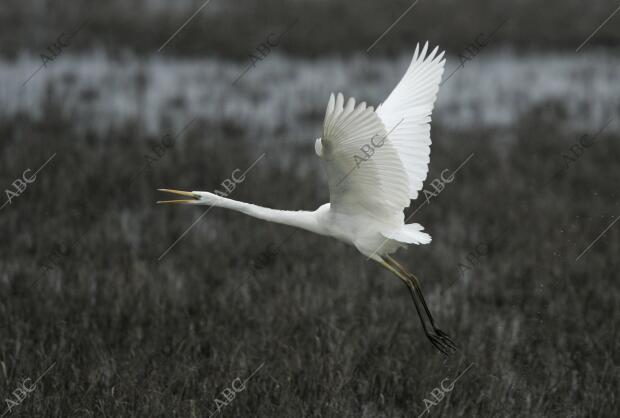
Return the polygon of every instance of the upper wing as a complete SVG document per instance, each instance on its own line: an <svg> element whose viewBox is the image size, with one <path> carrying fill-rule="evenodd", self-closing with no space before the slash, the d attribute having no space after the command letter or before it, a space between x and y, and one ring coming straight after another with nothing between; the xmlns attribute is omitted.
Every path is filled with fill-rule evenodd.
<svg viewBox="0 0 620 418"><path fill-rule="evenodd" d="M430 158L430 128L431 114L438 90L445 63L444 52L437 54L437 47L427 56L428 42L419 53L419 43L416 47L412 61L406 73L389 96L377 109L376 113L386 126L397 126L390 135L390 139L398 153L408 176L409 184L409 195L410 199L416 199L428 172L428 165Z"/></svg>
<svg viewBox="0 0 620 418"><path fill-rule="evenodd" d="M317 154L325 161L329 186L331 208L346 213L357 213L362 212L387 222L392 222L399 219L402 224L403 209L409 205L408 191L409 187L407 174L396 150L387 136L386 128L372 107L367 107L363 101L356 108L354 98L349 99L344 107L344 96L339 93L335 99L333 93L328 101L323 130L323 137L318 139L315 145Z"/></svg>

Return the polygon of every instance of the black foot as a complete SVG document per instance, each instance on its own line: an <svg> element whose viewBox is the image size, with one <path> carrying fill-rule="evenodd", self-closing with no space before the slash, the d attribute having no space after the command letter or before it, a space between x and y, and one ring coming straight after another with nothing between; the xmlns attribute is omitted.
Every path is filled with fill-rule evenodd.
<svg viewBox="0 0 620 418"><path fill-rule="evenodd" d="M457 345L449 336L449 335L437 328L433 329L437 335L452 349L454 350L458 350L458 346Z"/></svg>
<svg viewBox="0 0 620 418"><path fill-rule="evenodd" d="M440 352L446 356L449 356L452 352L457 350L457 346L446 333L438 329L435 329L433 334L426 334L428 338L435 348L437 348Z"/></svg>

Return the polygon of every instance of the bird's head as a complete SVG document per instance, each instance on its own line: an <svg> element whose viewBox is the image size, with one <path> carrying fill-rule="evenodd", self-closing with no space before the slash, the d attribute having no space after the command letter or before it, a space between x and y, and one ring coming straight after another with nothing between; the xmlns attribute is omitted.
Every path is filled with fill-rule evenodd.
<svg viewBox="0 0 620 418"><path fill-rule="evenodd" d="M215 194L209 192L197 191L190 191L192 192L170 189L157 189L160 191L188 197L192 199L185 199L169 200L157 201L156 204L183 204L206 205L211 205L219 199L221 198Z"/></svg>

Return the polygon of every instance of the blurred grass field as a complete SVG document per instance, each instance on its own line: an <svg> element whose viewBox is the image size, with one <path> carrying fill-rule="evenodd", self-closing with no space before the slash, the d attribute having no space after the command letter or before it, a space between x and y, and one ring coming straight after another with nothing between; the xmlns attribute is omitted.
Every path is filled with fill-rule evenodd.
<svg viewBox="0 0 620 418"><path fill-rule="evenodd" d="M67 0L5 0L0 13L0 23L4 29L0 37L0 54L14 57L24 50L43 52L63 32L68 33L84 21L85 28L74 40L72 48L83 51L101 47L111 54L121 54L128 49L146 55L154 53L199 9L194 19L165 46L165 54L180 56L212 56L245 59L269 32L278 32L298 18L300 23L288 34L282 49L288 54L313 57L326 54L342 54L365 51L401 16L396 30L390 31L373 51L372 55L397 54L417 40L428 39L458 54L481 32L489 32L503 20L510 19L493 42L523 50L575 50L619 6L615 0L600 0L591 4L576 0L550 0L543 3L531 0L462 0L417 1L394 0L383 2L368 0L240 0L233 2L212 0L205 6L206 0L177 0L173 2L162 0L79 2ZM617 47L620 37L620 27L611 20L589 42L590 46Z"/></svg>
<svg viewBox="0 0 620 418"><path fill-rule="evenodd" d="M603 130L578 158L569 151L584 133L592 138L596 130L565 131L571 121L560 101L524 113L509 128L473 127L456 130L434 121L429 180L475 154L446 188L414 217L433 236L433 243L396 254L419 277L437 323L459 343L462 351L445 360L424 337L408 293L399 281L340 242L264 222L214 208L159 262L158 258L203 212L195 207L155 207L158 187L213 190L237 168L244 169L265 154L230 197L281 209L314 209L329 199L312 141L289 141L303 133L285 126L264 150L258 134L239 127L197 119L152 166L136 177L162 136L146 134L137 121L108 129L104 134L76 132L72 118L62 115L63 102L50 102L39 119L21 115L0 121L0 180L6 189L27 168L35 169L55 153L54 158L20 196L0 212L1 250L0 275L0 392L5 400L25 377L36 378L53 363L53 367L11 416L81 416L208 416L234 378L244 379L262 366L233 401L222 409L222 416L411 417L422 413L432 390L474 364L440 403L431 409L430 416L569 417L612 417L618 411L618 327L620 223L612 227L578 261L574 260L620 213L618 194L620 144L617 129ZM474 267L459 271L458 267L481 242L487 250ZM321 125L323 107L314 109L303 123Z"/></svg>
<svg viewBox="0 0 620 418"><path fill-rule="evenodd" d="M0 186L4 192L0 219L0 413L7 417L410 417L615 417L620 408L619 337L620 164L620 61L615 54L620 36L613 0L588 4L578 1L420 1L404 16L413 1L325 0L212 1L187 22L205 0L158 0L89 2L6 0L0 11ZM378 105L403 74L416 43L427 40L448 50L446 70L433 116L430 172L424 188L435 178L469 160L450 183L424 207L422 196L406 211L434 237L432 243L395 254L421 280L426 299L439 326L461 346L449 359L440 355L425 338L409 295L400 281L344 243L215 208L155 206L161 187L213 191L236 170L251 168L229 197L275 208L312 210L330 199L315 147L329 93L337 90ZM41 56L53 41L81 23L85 25L71 43L39 71ZM250 59L269 33L278 33L297 18L299 23L245 74ZM506 21L489 45L464 62L462 56L472 41ZM16 180L28 178L46 162L34 181L16 194ZM452 388L437 399L438 388L459 377ZM187 21L162 52L157 49Z"/></svg>

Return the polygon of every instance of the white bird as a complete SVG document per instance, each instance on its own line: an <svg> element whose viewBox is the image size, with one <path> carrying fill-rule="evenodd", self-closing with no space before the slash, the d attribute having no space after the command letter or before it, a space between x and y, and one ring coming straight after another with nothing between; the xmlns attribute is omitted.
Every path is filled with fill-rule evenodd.
<svg viewBox="0 0 620 418"><path fill-rule="evenodd" d="M363 102L356 105L352 97L346 103L342 94L330 95L324 121L322 138L315 139L315 150L325 166L329 185L330 203L324 204L314 211L293 211L272 209L234 200L208 192L200 191L189 192L167 189L158 190L190 197L192 199L160 201L156 203L175 203L216 206L233 210L263 220L296 227L319 234L333 237L354 246L359 252L380 264L401 279L408 286L425 333L435 347L445 354L456 347L448 335L437 328L423 297L418 279L393 258L390 254L410 244L428 244L431 238L418 223L405 224L404 211L417 196L427 175L430 156L430 121L445 63L444 52L438 53L437 47L429 54L427 42L420 52L418 44L406 73L386 100L374 110Z"/></svg>

